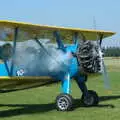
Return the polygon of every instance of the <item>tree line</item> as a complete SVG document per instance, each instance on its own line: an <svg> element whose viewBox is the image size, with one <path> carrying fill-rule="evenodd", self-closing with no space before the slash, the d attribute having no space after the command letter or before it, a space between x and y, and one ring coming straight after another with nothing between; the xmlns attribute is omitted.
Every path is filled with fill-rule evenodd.
<svg viewBox="0 0 120 120"><path fill-rule="evenodd" d="M120 47L106 47L108 48L103 48L103 52L105 57L120 57Z"/></svg>

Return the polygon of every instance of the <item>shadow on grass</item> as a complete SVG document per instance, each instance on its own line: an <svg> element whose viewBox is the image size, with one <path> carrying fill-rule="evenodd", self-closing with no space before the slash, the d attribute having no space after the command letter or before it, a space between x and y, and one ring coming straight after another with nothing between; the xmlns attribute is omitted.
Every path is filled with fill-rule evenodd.
<svg viewBox="0 0 120 120"><path fill-rule="evenodd" d="M99 99L100 102L112 100L120 99L120 95L115 95L117 96L100 96ZM83 106L80 100L81 99L76 99L74 102L74 107L75 109L81 107L85 107L84 104ZM96 106L92 106L92 107L96 107L100 108L105 107L111 108L115 108L116 107L112 104L99 104ZM91 108L91 107L87 107L90 108Z"/></svg>
<svg viewBox="0 0 120 120"><path fill-rule="evenodd" d="M30 114L39 113L39 114L42 113L51 111L56 109L55 104L56 103L50 103L48 104L0 104L0 107L10 107L10 109L6 110L4 110L0 111L0 115L1 119L3 117L10 117L20 115ZM120 99L120 96L101 96L100 98L100 102L103 101L111 100L116 99ZM84 107L81 103L80 99L75 99L74 102L74 110L81 107ZM94 106L94 107L103 108L105 107L114 108L115 106L111 104L99 104L98 106Z"/></svg>
<svg viewBox="0 0 120 120"><path fill-rule="evenodd" d="M117 96L113 95L115 96L103 96L99 97L100 101L106 101L111 100L120 99L120 95L115 95Z"/></svg>
<svg viewBox="0 0 120 120"><path fill-rule="evenodd" d="M55 104L54 103L51 103L47 104L0 104L0 107L4 107L4 106L8 107L12 107L12 109L11 109L0 111L0 117L10 117L20 115L28 114L41 113L48 112L54 109L55 109Z"/></svg>

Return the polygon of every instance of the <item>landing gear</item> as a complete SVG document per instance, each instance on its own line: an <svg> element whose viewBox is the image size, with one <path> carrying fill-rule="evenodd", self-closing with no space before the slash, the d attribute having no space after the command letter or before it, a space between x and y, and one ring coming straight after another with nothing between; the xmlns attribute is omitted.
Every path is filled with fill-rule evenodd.
<svg viewBox="0 0 120 120"><path fill-rule="evenodd" d="M91 90L88 90L86 95L83 94L81 98L82 102L85 106L94 106L98 105L99 101L99 98L96 92Z"/></svg>
<svg viewBox="0 0 120 120"><path fill-rule="evenodd" d="M76 80L77 83L82 93L82 95L81 99L82 103L86 106L94 106L98 105L99 101L99 98L96 92L92 90L88 90L86 85L85 82L87 80L87 76L81 76L83 77L79 76L78 77Z"/></svg>
<svg viewBox="0 0 120 120"><path fill-rule="evenodd" d="M63 93L63 94L58 95L56 98L56 106L57 110L62 111L70 111L72 109L73 101L72 96L71 96L68 94Z"/></svg>

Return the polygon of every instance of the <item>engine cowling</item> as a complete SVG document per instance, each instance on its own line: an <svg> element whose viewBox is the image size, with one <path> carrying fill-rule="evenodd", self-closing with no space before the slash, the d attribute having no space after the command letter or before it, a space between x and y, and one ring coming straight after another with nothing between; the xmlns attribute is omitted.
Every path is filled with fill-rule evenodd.
<svg viewBox="0 0 120 120"><path fill-rule="evenodd" d="M78 47L76 55L78 62L80 66L80 70L81 70L86 73L100 73L102 68L101 67L101 63L102 55L101 55L102 53L100 48L96 42L92 41L83 41L85 42L81 42Z"/></svg>

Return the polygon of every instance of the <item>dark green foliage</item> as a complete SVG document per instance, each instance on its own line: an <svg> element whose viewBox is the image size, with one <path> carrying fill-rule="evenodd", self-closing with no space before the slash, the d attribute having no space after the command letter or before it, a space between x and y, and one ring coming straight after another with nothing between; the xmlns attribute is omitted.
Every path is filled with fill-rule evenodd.
<svg viewBox="0 0 120 120"><path fill-rule="evenodd" d="M103 48L104 56L107 57L119 57L120 55L120 47L110 47L108 48Z"/></svg>

